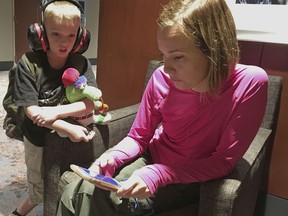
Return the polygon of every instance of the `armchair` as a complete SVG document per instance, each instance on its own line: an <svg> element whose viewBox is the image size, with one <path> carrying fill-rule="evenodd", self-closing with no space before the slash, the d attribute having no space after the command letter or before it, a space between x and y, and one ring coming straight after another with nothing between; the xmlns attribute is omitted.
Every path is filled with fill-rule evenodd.
<svg viewBox="0 0 288 216"><path fill-rule="evenodd" d="M252 216L254 211L255 206L259 189L266 164L268 152L267 148L273 144L273 133L274 135L278 115L282 82L282 78L277 76L269 76L269 80L268 101L264 118L261 127L246 153L229 176L223 178L202 183L200 191L200 197L199 204L189 205L185 207L161 214L163 216L175 215L204 216ZM95 137L90 143L74 143L67 139L61 138L54 133L47 133L44 151L44 215L50 216L55 215L57 204L62 192L64 186L68 183L78 178L74 173L69 171L69 165L72 163L87 167L92 162L101 154L110 147L116 144L126 136L132 124L138 108L138 103L131 106L111 111L112 121L107 125L99 125L93 129L96 133ZM161 61L151 60L148 66L145 87L154 69L161 65Z"/></svg>

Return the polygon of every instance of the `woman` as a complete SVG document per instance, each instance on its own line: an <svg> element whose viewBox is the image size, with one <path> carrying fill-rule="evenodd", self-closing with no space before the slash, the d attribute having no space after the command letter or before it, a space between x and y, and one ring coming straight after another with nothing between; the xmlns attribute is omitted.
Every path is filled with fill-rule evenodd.
<svg viewBox="0 0 288 216"><path fill-rule="evenodd" d="M136 118L128 135L117 145L98 158L90 167L91 171L111 176L122 182L121 188L111 193L103 186L102 190L88 182L82 181L69 184L62 196L57 215L146 215L154 212L158 213L183 206L198 200L199 188L199 183L228 175L242 157L259 129L265 110L267 98L267 74L259 67L238 64L239 52L234 21L230 11L224 0L172 0L163 10L158 20L159 27L157 32L158 46L163 56L164 65L156 70L149 81L142 99Z"/></svg>

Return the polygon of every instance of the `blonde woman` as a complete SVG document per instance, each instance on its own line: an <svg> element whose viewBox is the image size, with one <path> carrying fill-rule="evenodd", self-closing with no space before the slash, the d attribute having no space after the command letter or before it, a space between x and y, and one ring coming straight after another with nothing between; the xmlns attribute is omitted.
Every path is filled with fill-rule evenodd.
<svg viewBox="0 0 288 216"><path fill-rule="evenodd" d="M168 211L198 201L200 183L208 180L220 178L229 174L250 145L260 126L265 110L267 98L267 74L259 67L238 64L239 52L233 18L225 0L172 0L163 10L158 20L158 31L157 36L159 49L162 54L164 65L155 70L145 90L136 118L128 135L121 142L98 158L90 167L91 171L114 177L123 185L112 193L105 186L101 189L86 181L74 182L68 185L62 197L58 210L58 215L146 215Z"/></svg>

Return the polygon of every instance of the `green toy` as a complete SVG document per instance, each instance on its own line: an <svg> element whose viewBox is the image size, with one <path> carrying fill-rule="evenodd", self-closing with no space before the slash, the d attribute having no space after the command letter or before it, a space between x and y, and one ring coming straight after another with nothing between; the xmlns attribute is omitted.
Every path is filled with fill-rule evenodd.
<svg viewBox="0 0 288 216"><path fill-rule="evenodd" d="M107 104L105 104L102 98L102 94L101 90L95 87L87 85L87 80L85 76L80 76L80 73L74 68L69 68L64 71L62 77L62 81L64 85L66 94L67 100L71 103L81 100L85 98L89 98L95 102L96 109L94 113L89 113L83 116L75 117L73 118L82 125L86 126L92 123L99 124L104 124L108 123L111 119L111 115L107 112L109 108Z"/></svg>

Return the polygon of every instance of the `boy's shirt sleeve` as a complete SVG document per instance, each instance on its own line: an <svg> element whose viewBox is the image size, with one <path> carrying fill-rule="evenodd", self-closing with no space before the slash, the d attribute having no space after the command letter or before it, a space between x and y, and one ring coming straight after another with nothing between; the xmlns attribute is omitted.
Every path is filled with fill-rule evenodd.
<svg viewBox="0 0 288 216"><path fill-rule="evenodd" d="M83 75L87 78L87 83L90 87L91 86L97 87L97 84L95 74L92 68L92 66L89 60L87 58L86 61L87 63L86 64L87 66L85 71Z"/></svg>
<svg viewBox="0 0 288 216"><path fill-rule="evenodd" d="M15 102L17 106L25 106L38 105L38 92L36 79L34 75L30 72L25 61L24 54L21 59L19 61L15 72L14 85L15 98Z"/></svg>

